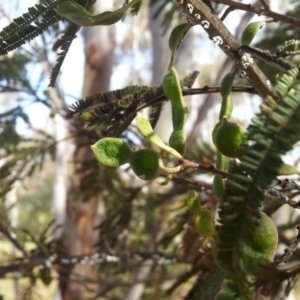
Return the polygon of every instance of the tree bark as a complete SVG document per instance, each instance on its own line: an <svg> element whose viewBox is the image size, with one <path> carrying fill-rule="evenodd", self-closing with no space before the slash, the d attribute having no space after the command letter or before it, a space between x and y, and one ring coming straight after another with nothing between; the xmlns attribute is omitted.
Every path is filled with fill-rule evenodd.
<svg viewBox="0 0 300 300"><path fill-rule="evenodd" d="M64 226L64 239L68 255L78 255L89 254L93 252L93 247L99 235L94 229L95 225L99 223L99 206L101 209L101 191L93 195L86 195L78 192L80 184L89 174L87 171L79 173L72 173L70 180L71 184L68 192L66 220ZM115 37L115 26L96 26L83 29L86 59L83 89L83 98L93 94L109 90L110 80L114 59ZM65 274L68 280L61 280L61 290L63 300L87 299L93 297L99 289L100 280L97 275L97 270L94 266L88 265L76 264L70 273ZM73 157L74 162L80 161L83 165L92 161L96 164L98 164L88 144L81 138L76 140L75 151ZM97 1L95 5L95 10L100 12L112 10L112 1ZM83 123L74 123L75 130L82 130Z"/></svg>
<svg viewBox="0 0 300 300"><path fill-rule="evenodd" d="M167 70L170 56L170 53L166 39L167 34L163 37L161 24L164 16L161 14L154 19L153 16L156 11L159 4L152 4L149 8L149 28L151 33L152 41L152 85L160 85ZM140 265L135 272L134 277L137 283L131 286L128 292L124 298L124 300L140 300L143 294L145 287L144 281L147 281L153 271L153 260L147 260L140 264ZM163 141L167 141L172 131L172 127L170 122L171 118L171 107L169 103L166 103L163 108L159 119L155 128L155 131ZM158 238L157 234L153 234L152 238L146 246L147 251L154 251L155 247L155 242Z"/></svg>

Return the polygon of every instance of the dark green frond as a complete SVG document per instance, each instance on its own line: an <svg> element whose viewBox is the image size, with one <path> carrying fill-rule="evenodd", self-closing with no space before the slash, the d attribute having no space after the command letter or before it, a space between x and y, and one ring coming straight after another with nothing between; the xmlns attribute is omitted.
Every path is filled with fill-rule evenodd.
<svg viewBox="0 0 300 300"><path fill-rule="evenodd" d="M195 82L195 81L200 73L199 71L193 71L192 73L185 77L181 80L181 87L184 88L184 87L191 88Z"/></svg>
<svg viewBox="0 0 300 300"><path fill-rule="evenodd" d="M73 40L76 38L76 34L80 27L74 23L70 23L69 27L66 30L63 36L60 40L59 45L60 43L60 50L59 50L57 59L55 65L52 70L50 77L49 87L54 87L55 83L56 80L61 68L65 58L68 52ZM94 4L95 0L89 0L85 1L77 1L81 4L83 4L86 9L88 9ZM86 3L81 3L81 2L85 2Z"/></svg>
<svg viewBox="0 0 300 300"><path fill-rule="evenodd" d="M153 16L152 16L155 20L162 12L164 15L162 24L163 30L163 35L168 30L171 24L172 20L176 19L180 20L184 20L183 14L178 10L178 6L172 1L170 0L153 0L150 5L154 5L157 4L156 9Z"/></svg>
<svg viewBox="0 0 300 300"><path fill-rule="evenodd" d="M28 12L24 14L20 17L14 19L12 23L4 28L0 33L0 55L4 55L31 40L42 33L59 20L60 18L55 11L55 8L59 3L65 0L58 0L54 1L48 0L44 0L42 4L37 4L33 7L28 8Z"/></svg>
<svg viewBox="0 0 300 300"><path fill-rule="evenodd" d="M298 73L298 69L296 68L281 76L277 84L277 90L281 97L280 101L276 102L271 98L267 99L261 108L261 112L257 115L248 128L248 139L253 143L249 146L245 147L244 153L240 159L241 163L233 169L230 177L227 182L224 200L220 210L220 225L218 228L218 245L219 251L218 258L222 261L226 260L231 267L232 272L239 278L238 287L241 293L247 293L249 287L246 283L248 279L244 267L244 254L243 250L249 241L245 240L245 236L250 236L244 232L251 233L255 228L257 220L261 217L260 209L265 200L264 191L267 189L278 174L278 170L282 164L281 155L287 153L300 138L300 132L299 128L300 120L300 82L296 80Z"/></svg>
<svg viewBox="0 0 300 300"><path fill-rule="evenodd" d="M50 78L49 87L54 87L55 83L56 80L61 68L65 58L72 43L80 26L79 26L75 24L70 24L66 31L61 39L62 43L59 50L57 60L54 67L53 67Z"/></svg>
<svg viewBox="0 0 300 300"><path fill-rule="evenodd" d="M0 75L1 87L3 88L12 84L16 85L20 85L20 84L26 87L29 87L29 82L28 82L26 66L30 61L31 63L31 57L21 51L17 51L13 56L7 56L3 57L0 61Z"/></svg>
<svg viewBox="0 0 300 300"><path fill-rule="evenodd" d="M113 91L101 93L86 98L78 101L70 107L71 113L73 115L77 115L88 122L89 126L100 124L103 125L108 134L115 136L119 136L130 124L136 115L136 112L147 107L160 104L167 100L161 86L151 87L134 85ZM199 72L195 71L186 77L181 81L181 85L190 88L194 82ZM160 111L157 111L155 116L153 112L150 119L153 123L159 115Z"/></svg>
<svg viewBox="0 0 300 300"><path fill-rule="evenodd" d="M300 40L296 40L292 39L294 40L289 40L284 42L284 44L278 47L276 53L279 56L283 57L291 55L296 55L300 53Z"/></svg>
<svg viewBox="0 0 300 300"><path fill-rule="evenodd" d="M161 112L163 108L163 103L158 103L153 105L152 104L149 117L149 121L153 129L156 126L160 116Z"/></svg>
<svg viewBox="0 0 300 300"><path fill-rule="evenodd" d="M100 93L78 101L70 107L72 114L77 114L87 121L90 126L98 124L102 124L109 133L116 136L122 133L129 125L134 118L137 111L159 101L165 99L163 91L161 87L133 86L128 86L126 88L108 92Z"/></svg>

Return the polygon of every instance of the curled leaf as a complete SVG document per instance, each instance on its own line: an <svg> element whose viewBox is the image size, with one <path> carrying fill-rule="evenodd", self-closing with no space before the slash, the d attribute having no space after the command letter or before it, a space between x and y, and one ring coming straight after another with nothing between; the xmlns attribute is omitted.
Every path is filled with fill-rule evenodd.
<svg viewBox="0 0 300 300"><path fill-rule="evenodd" d="M175 27L172 31L169 38L169 47L171 51L171 60L170 65L173 65L175 54L182 41L189 30L193 25L189 23L183 23L185 24L181 24Z"/></svg>
<svg viewBox="0 0 300 300"><path fill-rule="evenodd" d="M107 25L113 24L121 20L124 16L127 10L128 9L135 4L142 0L134 0L129 3L121 8L117 10L112 12L110 11L104 12L100 14L95 14L86 10L84 7L77 3L72 1L66 1L59 4L56 11L59 15L68 19L72 22L78 25L83 26Z"/></svg>
<svg viewBox="0 0 300 300"><path fill-rule="evenodd" d="M182 155L179 153L174 149L168 146L155 134L149 121L140 114L139 113L136 119L137 125L142 134L154 144L161 149L167 152L175 157L179 159L182 159Z"/></svg>

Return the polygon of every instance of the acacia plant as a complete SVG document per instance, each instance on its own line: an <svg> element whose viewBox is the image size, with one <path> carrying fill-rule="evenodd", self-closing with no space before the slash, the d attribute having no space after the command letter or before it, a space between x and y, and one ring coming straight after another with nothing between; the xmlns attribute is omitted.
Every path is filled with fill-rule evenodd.
<svg viewBox="0 0 300 300"><path fill-rule="evenodd" d="M99 225L99 241L93 254L71 257L65 256L60 242L53 243L49 251L44 234L37 243L37 249L44 254L39 256L27 252L19 241L11 235L8 222L2 224L0 230L22 253L21 257L0 268L0 276L17 271L31 278L41 278L46 285L50 267L61 270L80 262L98 264L101 286L98 296L122 297L129 287L128 277L138 262L145 260L153 260L153 270L146 285L152 288L143 299L158 297L165 300L182 284L188 282L189 291L185 291L185 299L258 299L262 296L276 297L283 292L288 295L300 273L297 247L300 237L290 240L284 236L285 230L296 228L297 220L280 227L276 226L271 217L282 205L289 205L293 210L298 208L299 184L285 177L300 174L296 166L284 164L282 157L290 151L300 139L300 96L299 63L297 56L300 52L300 20L294 17L299 15L300 7L296 1L292 2L293 11L286 14L274 13L264 0L252 5L229 0L212 0L213 7L209 1L193 0L161 0L159 13L165 13L165 27L173 27L169 36L170 60L168 69L160 86L134 85L90 96L75 102L61 114L68 120L78 118L83 120L90 143L91 148L99 162L99 166L88 166L101 180L110 194L105 205L108 212ZM11 71L10 62L24 64L26 56L21 55L22 45L47 31L61 21L70 22L55 47L61 49L50 78L50 88L54 88L59 71L80 26L108 26L120 21L127 15L137 15L142 5L148 5L149 1L135 0L118 1L119 10L97 14L91 13L93 0L44 0L0 31L0 53L7 69L2 76L15 84L13 76L18 76L18 83L29 90L29 82ZM41 160L56 144L39 131L38 143L27 145L28 140L22 139L15 128L17 118L28 119L20 107L1 114L1 157L4 161L0 170L0 192L3 197L22 173L26 178L40 162L32 160L33 154ZM182 41L190 29L200 24L207 36L231 62L231 69L222 79L220 86L214 87L209 84L202 88L192 89L193 85L200 73L196 70L188 75L178 74L175 65L175 57ZM211 134L215 148L208 146L209 141L202 141L197 145L187 147L186 125L190 121L185 96L210 93L221 94L219 120ZM246 129L230 119L235 106L231 95L238 92L261 97L260 109ZM245 27L241 38L235 38L223 23L234 9L262 16L260 21L250 23ZM170 100L172 112L170 123L173 129L168 141L163 141L154 131L163 104ZM274 22L278 23L255 47L250 44L260 29ZM141 180L139 185L129 187L123 174L132 172ZM169 281L168 289L159 285L159 297L150 279L156 275L161 282ZM147 252L144 245L158 227L160 232L153 241L153 251ZM212 179L211 184L198 180L201 173ZM276 252L278 243L285 244L285 253ZM151 183L155 186L156 193L143 191ZM150 107L149 117L145 117L139 112ZM145 217L145 225L141 227L136 218ZM128 228L129 239L119 241ZM103 280L103 272L112 279L109 283ZM7 54L14 49L20 49L10 58ZM141 208L157 214L141 214ZM82 187L83 192L92 192L88 185ZM179 22L172 26L171 18ZM181 246L175 239L181 236ZM146 200L146 208L140 204ZM196 276L195 282L188 280ZM158 213L158 207L165 213ZM124 164L128 168L118 168ZM117 262L119 266L109 266ZM182 15L186 20L182 24Z"/></svg>

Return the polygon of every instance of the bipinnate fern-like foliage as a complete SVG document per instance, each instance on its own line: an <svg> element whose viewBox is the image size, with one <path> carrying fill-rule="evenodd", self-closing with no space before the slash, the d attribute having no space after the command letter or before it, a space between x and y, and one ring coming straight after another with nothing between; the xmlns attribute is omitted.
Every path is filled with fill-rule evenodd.
<svg viewBox="0 0 300 300"><path fill-rule="evenodd" d="M154 106L151 113L150 118L151 125L154 126L159 116L162 102L167 100L161 86L157 86L153 87L132 85L122 89L96 94L80 100L73 104L70 108L72 115L79 115L88 122L89 126L100 124L104 127L107 135L114 136L119 136L129 125L136 115L136 112L148 106ZM181 86L191 88L199 73L200 72L195 71L181 80Z"/></svg>
<svg viewBox="0 0 300 300"><path fill-rule="evenodd" d="M11 24L5 27L0 33L0 55L4 55L13 50L17 48L41 34L47 29L54 24L61 18L57 15L54 9L58 4L65 0L55 0L57 1L44 0L41 4L37 4L34 6L28 8L28 12L19 17L14 19Z"/></svg>
<svg viewBox="0 0 300 300"><path fill-rule="evenodd" d="M245 146L244 153L240 159L241 163L234 167L228 180L226 187L224 199L220 209L220 226L217 227L218 236L217 243L218 252L217 257L220 261L226 261L227 269L235 279L236 291L242 295L247 299L251 299L251 289L249 289L249 281L251 278L245 266L245 247L249 242L249 235L254 231L258 220L262 217L261 208L265 200L264 192L276 177L278 174L278 170L282 164L281 156L290 150L299 139L300 135L299 127L300 121L300 83L297 79L299 71L295 68L282 75L277 83L277 91L281 99L277 102L270 97L266 99L261 107L261 112L256 115L248 129L248 138L251 142L250 146Z"/></svg>
<svg viewBox="0 0 300 300"><path fill-rule="evenodd" d="M13 20L11 24L2 29L0 33L0 56L5 55L9 52L18 48L38 36L42 34L49 28L57 23L57 22L63 18L55 12L58 5L67 0L57 0L53 1L49 0L44 0L39 4L28 8L28 11L21 16ZM70 23L63 35L56 43L60 46L60 50L58 53L57 61L52 71L49 86L54 87L56 79L58 75L64 60L80 26ZM89 10L96 0L78 0L73 2L75 2L83 6ZM132 7L131 12L134 16L139 11L140 3Z"/></svg>

